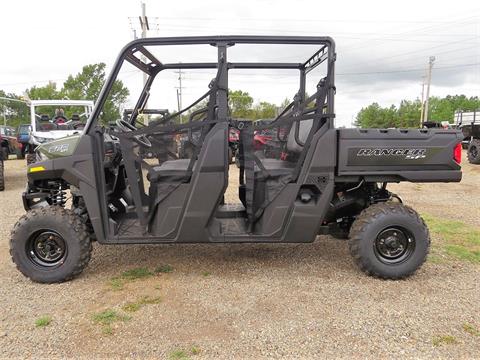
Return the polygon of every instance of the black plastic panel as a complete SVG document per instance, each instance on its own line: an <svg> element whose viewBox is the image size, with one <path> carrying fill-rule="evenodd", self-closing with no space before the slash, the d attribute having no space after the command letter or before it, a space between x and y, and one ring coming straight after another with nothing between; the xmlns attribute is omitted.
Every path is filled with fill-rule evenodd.
<svg viewBox="0 0 480 360"><path fill-rule="evenodd" d="M338 176L352 175L375 176L389 176L401 180L406 180L416 182L434 182L461 181L461 168L453 159L454 147L463 139L462 132L454 130L432 129L340 129L338 133Z"/></svg>

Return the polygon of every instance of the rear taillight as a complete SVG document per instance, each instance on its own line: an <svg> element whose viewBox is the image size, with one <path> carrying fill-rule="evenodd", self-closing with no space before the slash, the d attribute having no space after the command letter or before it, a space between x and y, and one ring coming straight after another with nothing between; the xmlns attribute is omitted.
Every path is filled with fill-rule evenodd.
<svg viewBox="0 0 480 360"><path fill-rule="evenodd" d="M460 164L461 163L462 147L461 143L459 143L454 147L454 151L453 155L454 161L458 164Z"/></svg>

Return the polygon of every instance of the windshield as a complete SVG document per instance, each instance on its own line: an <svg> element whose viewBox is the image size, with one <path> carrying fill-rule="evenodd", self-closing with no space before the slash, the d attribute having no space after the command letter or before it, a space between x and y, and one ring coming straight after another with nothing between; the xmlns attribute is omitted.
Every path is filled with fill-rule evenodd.
<svg viewBox="0 0 480 360"><path fill-rule="evenodd" d="M30 130L30 125L20 125L18 131L18 132L20 135L29 134Z"/></svg>
<svg viewBox="0 0 480 360"><path fill-rule="evenodd" d="M35 130L38 132L44 132L62 130L72 131L75 130L83 130L89 117L89 110L87 107L79 106L65 106L61 107L51 106L37 106L34 111L35 115Z"/></svg>

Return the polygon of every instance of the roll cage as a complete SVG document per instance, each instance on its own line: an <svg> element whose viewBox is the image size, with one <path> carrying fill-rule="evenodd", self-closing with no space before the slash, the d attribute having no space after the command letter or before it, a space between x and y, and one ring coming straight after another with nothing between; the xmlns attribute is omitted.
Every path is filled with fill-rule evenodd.
<svg viewBox="0 0 480 360"><path fill-rule="evenodd" d="M94 107L92 115L86 127L86 133L91 133L96 125L106 99L125 60L147 75L147 79L129 119L131 123L135 123L137 115L143 111L145 105L148 100L150 88L156 76L163 70L196 69L219 69L221 62L226 62L221 74L217 74L219 83L223 87L228 88L228 70L235 69L291 69L299 71L299 96L305 98L305 91L306 75L323 62L327 61L327 97L325 113L333 115L328 118L328 128L333 127L334 101L335 86L334 81L334 64L336 59L334 39L327 37L282 36L203 36L199 37L174 37L138 39L131 42L122 49ZM237 44L266 45L318 45L319 49L311 56L302 62L228 62L227 49ZM186 45L201 45L203 44L218 47L218 57L216 62L189 62L163 63L152 54L146 47L157 46ZM217 110L219 115L226 120L228 116L228 98L219 92L217 102ZM176 112L171 118L178 116Z"/></svg>

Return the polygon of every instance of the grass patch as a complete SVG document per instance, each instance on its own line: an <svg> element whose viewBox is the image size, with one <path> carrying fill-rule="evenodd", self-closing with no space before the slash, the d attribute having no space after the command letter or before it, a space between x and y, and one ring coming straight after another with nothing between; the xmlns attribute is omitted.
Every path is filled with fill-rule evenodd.
<svg viewBox="0 0 480 360"><path fill-rule="evenodd" d="M136 268L128 270L123 272L120 277L125 280L134 280L149 277L153 275L153 274L149 269L144 267L139 267L141 268Z"/></svg>
<svg viewBox="0 0 480 360"><path fill-rule="evenodd" d="M137 302L131 302L126 304L122 307L122 311L123 310L127 312L134 312L138 311L141 307L141 304Z"/></svg>
<svg viewBox="0 0 480 360"><path fill-rule="evenodd" d="M474 336L480 336L480 331L472 325L467 323L464 323L462 326L463 330L468 333Z"/></svg>
<svg viewBox="0 0 480 360"><path fill-rule="evenodd" d="M116 277L111 279L110 278L109 284L112 289L116 291L121 290L124 288L124 281L121 279Z"/></svg>
<svg viewBox="0 0 480 360"><path fill-rule="evenodd" d="M432 341L432 342L434 346L447 345L456 344L458 343L457 339L453 336L449 335L443 335L445 336L441 336L435 337Z"/></svg>
<svg viewBox="0 0 480 360"><path fill-rule="evenodd" d="M164 264L166 265L161 265L155 268L154 272L158 274L159 273L169 273L173 272L174 268L170 265L168 264Z"/></svg>
<svg viewBox="0 0 480 360"><path fill-rule="evenodd" d="M135 312L139 310L143 305L157 304L161 302L161 298L159 297L151 298L147 296L143 297L135 302L130 302L126 304L121 309L127 312Z"/></svg>
<svg viewBox="0 0 480 360"><path fill-rule="evenodd" d="M181 349L174 350L171 354L170 352L169 359L172 360L185 360L190 359L190 356L194 356L200 354L201 350L198 346L192 346L189 351L188 351Z"/></svg>
<svg viewBox="0 0 480 360"><path fill-rule="evenodd" d="M202 276L207 277L211 275L211 272L207 271L203 271L201 274Z"/></svg>
<svg viewBox="0 0 480 360"><path fill-rule="evenodd" d="M466 224L460 221L440 219L429 215L422 215L431 232L441 238L440 244L433 243L435 245L439 245L441 251L454 258L464 261L468 261L474 263L480 263L480 229L476 227Z"/></svg>
<svg viewBox="0 0 480 360"><path fill-rule="evenodd" d="M109 280L109 285L113 291L123 290L125 283L139 279L147 278L155 274L145 267L139 267L141 268L136 268L128 270L123 272L118 276L114 277Z"/></svg>
<svg viewBox="0 0 480 360"><path fill-rule="evenodd" d="M174 360L184 360L189 359L188 353L183 350L175 350L169 355L169 359Z"/></svg>
<svg viewBox="0 0 480 360"><path fill-rule="evenodd" d="M101 312L94 314L92 318L94 322L103 325L110 325L115 322L122 321L126 321L130 320L130 317L125 315L118 314L115 310L111 309L108 309Z"/></svg>
<svg viewBox="0 0 480 360"><path fill-rule="evenodd" d="M102 332L105 335L111 335L113 334L113 330L111 326L109 325L107 325L103 327Z"/></svg>
<svg viewBox="0 0 480 360"><path fill-rule="evenodd" d="M47 326L51 323L52 319L52 317L47 315L45 316L43 316L35 320L35 326L38 327L43 327Z"/></svg>

